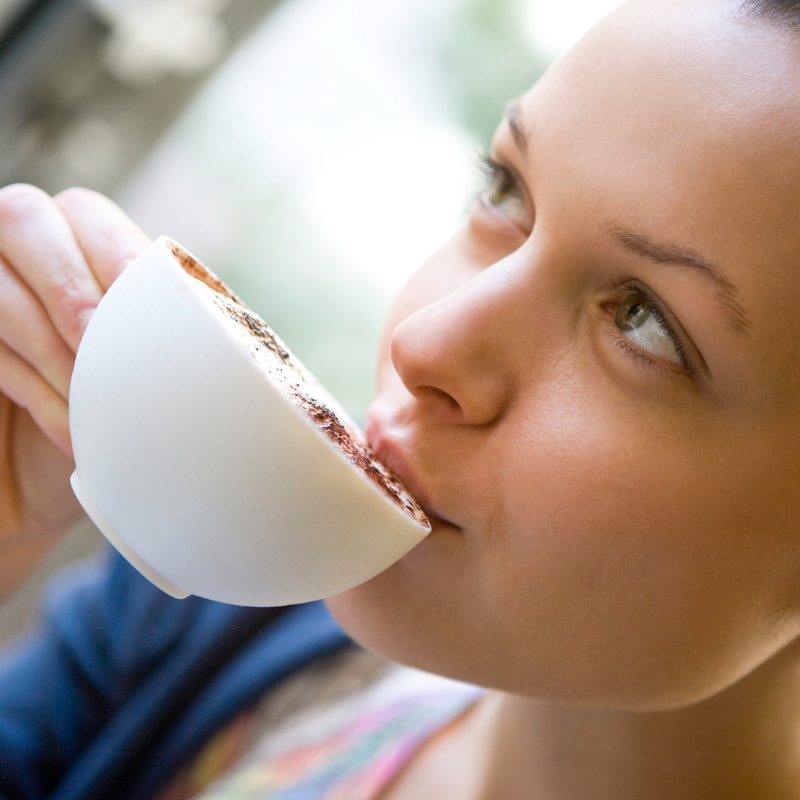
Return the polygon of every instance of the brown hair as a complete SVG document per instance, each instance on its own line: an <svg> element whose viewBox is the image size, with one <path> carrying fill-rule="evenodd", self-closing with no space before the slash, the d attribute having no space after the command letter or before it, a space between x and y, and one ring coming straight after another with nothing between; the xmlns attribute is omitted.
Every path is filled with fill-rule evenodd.
<svg viewBox="0 0 800 800"><path fill-rule="evenodd" d="M800 25L800 0L745 0L742 8L748 13L754 14L758 16L768 17L776 21L791 25Z"/></svg>

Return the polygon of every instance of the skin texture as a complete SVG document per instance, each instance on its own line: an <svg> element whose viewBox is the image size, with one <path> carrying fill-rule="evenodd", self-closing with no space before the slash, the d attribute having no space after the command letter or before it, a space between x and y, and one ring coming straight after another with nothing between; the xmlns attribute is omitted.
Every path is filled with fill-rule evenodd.
<svg viewBox="0 0 800 800"><path fill-rule="evenodd" d="M68 527L83 515L68 480L74 467L68 427L68 390L75 354L91 314L102 296L127 263L147 245L147 237L108 199L85 189L70 189L52 198L40 190L26 185L13 185L0 189L0 599L8 595L40 561Z"/></svg>
<svg viewBox="0 0 800 800"><path fill-rule="evenodd" d="M633 0L606 19L524 96L495 136L493 154L516 178L495 184L473 211L469 224L430 258L402 293L388 319L381 349L378 390L366 430L372 444L438 520L426 541L373 581L327 601L338 620L357 640L395 660L495 688L457 731L429 743L381 800L439 797L568 800L795 798L799 797L800 627L800 410L798 383L800 219L800 54L796 37L736 13L738 4L708 0ZM621 309L644 291L656 300L681 347L665 346L626 332Z"/></svg>
<svg viewBox="0 0 800 800"><path fill-rule="evenodd" d="M726 0L632 0L602 23L530 91L498 132L492 150L501 172L462 230L433 255L402 293L388 319L380 353L379 386L367 427L368 439L434 517L434 532L396 565L366 584L328 601L330 609L355 640L398 661L494 688L460 724L427 744L380 800L642 800L783 800L800 796L800 639L800 352L800 225L800 51L797 40L767 23L745 18ZM30 186L0 190L0 486L0 551L24 553L6 577L19 576L79 512L66 483L72 465L66 417L66 389L77 344L93 306L147 239L106 198L77 189L51 199ZM656 316L655 339L627 323L644 306Z"/></svg>
<svg viewBox="0 0 800 800"><path fill-rule="evenodd" d="M793 313L799 291L800 50L793 39L762 23L734 16L728 3L634 1L610 16L521 100L517 117L527 136L522 151L505 123L492 145L495 158L516 172L531 224L527 226L486 201L477 204L468 225L429 259L400 296L388 321L380 356L379 386L366 431L373 446L440 521L426 541L376 579L328 602L337 618L357 640L397 661L550 702L646 711L676 708L705 699L731 685L784 648L800 632L800 404L798 400L800 317ZM653 294L682 340L689 367L637 355L613 320L632 280ZM618 225L716 263L744 312L732 314L719 286L703 269L662 263L628 251L612 239Z"/></svg>

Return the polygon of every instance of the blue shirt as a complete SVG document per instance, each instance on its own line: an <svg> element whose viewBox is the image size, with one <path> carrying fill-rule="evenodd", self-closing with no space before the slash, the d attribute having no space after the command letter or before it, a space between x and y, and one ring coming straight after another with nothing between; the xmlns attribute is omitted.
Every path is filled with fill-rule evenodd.
<svg viewBox="0 0 800 800"><path fill-rule="evenodd" d="M319 602L281 609L258 609L230 606L194 597L176 601L154 587L117 554L111 551L102 563L64 575L48 593L42 626L0 660L0 800L150 800L216 730L281 680L317 658L352 644Z"/></svg>

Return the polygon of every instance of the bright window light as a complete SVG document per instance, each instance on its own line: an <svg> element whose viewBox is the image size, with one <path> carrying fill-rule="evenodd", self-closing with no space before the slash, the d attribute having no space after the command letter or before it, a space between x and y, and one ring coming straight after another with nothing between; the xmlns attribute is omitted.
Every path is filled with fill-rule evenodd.
<svg viewBox="0 0 800 800"><path fill-rule="evenodd" d="M621 4L623 0L571 0L567 2L560 0L527 0L525 5L527 29L533 45L540 52L552 58L556 58L565 52L602 18Z"/></svg>

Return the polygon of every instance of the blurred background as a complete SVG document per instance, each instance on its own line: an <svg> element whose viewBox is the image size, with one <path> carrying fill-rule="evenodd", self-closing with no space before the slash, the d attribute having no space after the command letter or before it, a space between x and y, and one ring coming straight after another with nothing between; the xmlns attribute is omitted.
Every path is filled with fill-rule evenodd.
<svg viewBox="0 0 800 800"><path fill-rule="evenodd" d="M107 193L153 238L165 232L191 250L258 311L356 418L363 419L370 400L379 326L392 297L423 259L459 225L481 184L474 154L488 144L506 102L530 86L548 65L621 0L301 0L0 0L0 183L31 182L52 193L77 184ZM78 526L20 592L0 607L0 643L29 623L40 587L58 564L95 552L102 538L88 522Z"/></svg>

